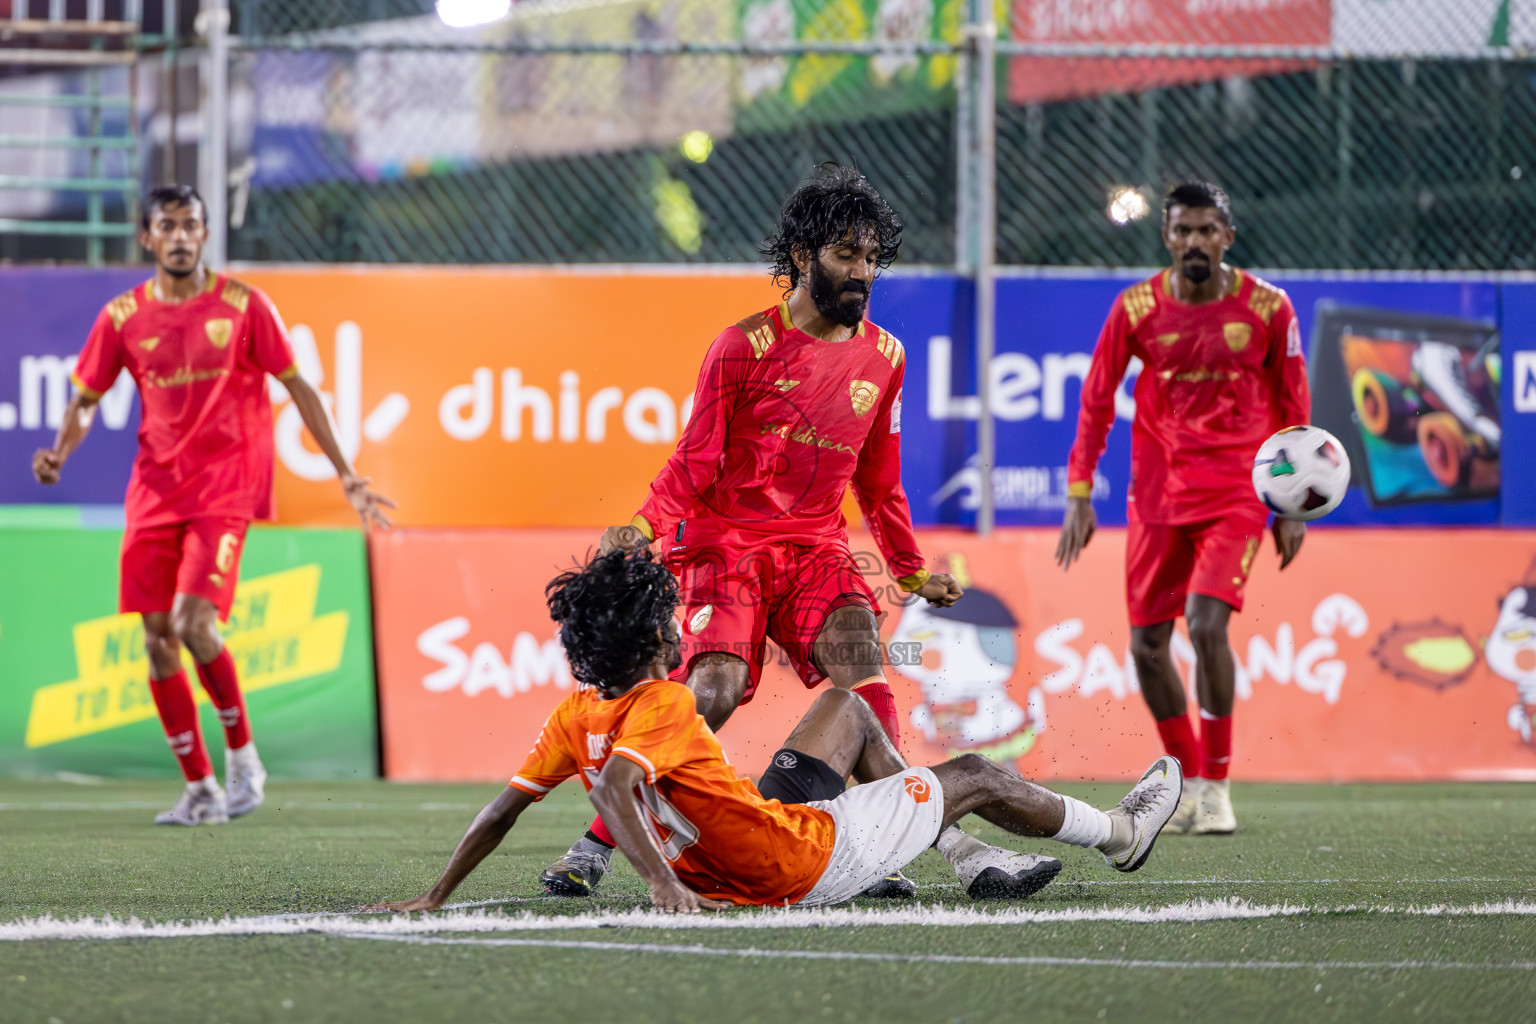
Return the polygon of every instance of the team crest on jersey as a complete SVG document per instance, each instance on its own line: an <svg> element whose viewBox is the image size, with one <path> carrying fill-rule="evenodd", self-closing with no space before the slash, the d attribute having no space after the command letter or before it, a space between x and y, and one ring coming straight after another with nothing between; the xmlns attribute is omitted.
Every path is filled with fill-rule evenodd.
<svg viewBox="0 0 1536 1024"><path fill-rule="evenodd" d="M1250 342L1252 333L1252 324L1238 322L1223 324L1223 332L1225 341L1229 349L1235 353L1243 351Z"/></svg>
<svg viewBox="0 0 1536 1024"><path fill-rule="evenodd" d="M931 788L926 780L919 776L909 776L904 781L905 791L914 802L920 804L928 802L931 796Z"/></svg>
<svg viewBox="0 0 1536 1024"><path fill-rule="evenodd" d="M711 619L714 610L712 604L706 604L691 616L688 624L689 632L696 635L706 627Z"/></svg>
<svg viewBox="0 0 1536 1024"><path fill-rule="evenodd" d="M143 350L148 351L153 351L155 347L159 345L161 339L157 336L144 339L138 343Z"/></svg>
<svg viewBox="0 0 1536 1024"><path fill-rule="evenodd" d="M875 383L864 380L856 379L849 384L849 393L855 415L861 417L866 414L875 404L878 399L880 389Z"/></svg>
<svg viewBox="0 0 1536 1024"><path fill-rule="evenodd" d="M227 318L220 318L207 321L205 327L208 338L215 348L222 349L228 345L232 334L233 326L232 320Z"/></svg>

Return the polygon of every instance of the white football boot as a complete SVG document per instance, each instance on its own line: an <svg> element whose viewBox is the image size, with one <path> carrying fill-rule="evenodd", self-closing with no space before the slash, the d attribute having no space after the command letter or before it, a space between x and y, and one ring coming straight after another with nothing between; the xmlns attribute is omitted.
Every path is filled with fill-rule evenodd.
<svg viewBox="0 0 1536 1024"><path fill-rule="evenodd" d="M155 820L156 825L192 826L228 823L229 817L225 795L211 774L206 779L188 783L176 805L169 810L156 815Z"/></svg>
<svg viewBox="0 0 1536 1024"><path fill-rule="evenodd" d="M1176 810L1162 831L1172 834L1187 834L1193 831L1199 797L1205 780L1198 778L1187 778Z"/></svg>
<svg viewBox="0 0 1536 1024"><path fill-rule="evenodd" d="M254 742L249 742L242 748L226 750L227 813L231 819L249 814L261 806L264 801L264 789L267 773L258 756Z"/></svg>
<svg viewBox="0 0 1536 1024"><path fill-rule="evenodd" d="M1202 780L1191 831L1197 834L1230 834L1236 831L1236 822L1230 796L1230 779L1217 780Z"/></svg>
<svg viewBox="0 0 1536 1024"><path fill-rule="evenodd" d="M1101 850L1107 863L1121 872L1135 872L1145 863L1159 834L1175 811L1182 795L1183 784L1182 771L1176 758L1163 756L1153 763L1137 784L1115 808L1107 812L1112 824L1111 839Z"/></svg>

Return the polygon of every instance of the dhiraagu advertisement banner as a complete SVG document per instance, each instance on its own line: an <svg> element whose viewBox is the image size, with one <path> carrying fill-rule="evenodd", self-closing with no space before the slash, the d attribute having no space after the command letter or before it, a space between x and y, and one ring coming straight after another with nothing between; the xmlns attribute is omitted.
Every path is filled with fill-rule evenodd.
<svg viewBox="0 0 1536 1024"><path fill-rule="evenodd" d="M44 775L61 772L111 776L173 776L177 773L147 686L147 660L140 616L116 614L120 530L15 527L0 530L0 775ZM355 531L254 528L248 536L234 607L223 632L239 671L256 742L272 775L291 778L368 777L376 774L376 717L370 608L363 537ZM201 725L217 770L223 775L223 733L189 660L183 655L202 714Z"/></svg>

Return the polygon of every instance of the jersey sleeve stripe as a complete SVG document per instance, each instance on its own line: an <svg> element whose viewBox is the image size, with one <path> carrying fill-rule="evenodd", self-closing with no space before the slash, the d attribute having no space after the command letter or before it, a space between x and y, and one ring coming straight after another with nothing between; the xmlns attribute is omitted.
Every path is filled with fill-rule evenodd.
<svg viewBox="0 0 1536 1024"><path fill-rule="evenodd" d="M537 795L541 795L546 794L551 791L551 787L541 785L530 781L520 775L513 777L508 784Z"/></svg>
<svg viewBox="0 0 1536 1024"><path fill-rule="evenodd" d="M276 376L279 381L287 382L297 377L301 371L299 365L295 362Z"/></svg>
<svg viewBox="0 0 1536 1024"><path fill-rule="evenodd" d="M94 401L98 400L102 397L102 393L85 385L77 373L71 373L70 378L71 381L79 392L88 399Z"/></svg>
<svg viewBox="0 0 1536 1024"><path fill-rule="evenodd" d="M628 747L614 747L612 753L624 756L647 770L647 781L653 785L657 781L657 774L654 764L642 754Z"/></svg>

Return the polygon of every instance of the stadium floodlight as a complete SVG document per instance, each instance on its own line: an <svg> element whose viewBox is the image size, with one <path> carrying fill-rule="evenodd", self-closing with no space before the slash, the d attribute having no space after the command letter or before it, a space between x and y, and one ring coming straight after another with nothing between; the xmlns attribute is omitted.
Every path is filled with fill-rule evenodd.
<svg viewBox="0 0 1536 1024"><path fill-rule="evenodd" d="M1116 225L1123 225L1146 218L1150 211L1150 205L1140 190L1129 187L1120 187L1111 192L1107 215Z"/></svg>
<svg viewBox="0 0 1536 1024"><path fill-rule="evenodd" d="M436 0L436 12L439 18L445 25L455 28L465 28L494 22L507 16L511 9L511 0Z"/></svg>

